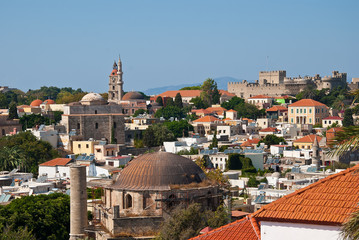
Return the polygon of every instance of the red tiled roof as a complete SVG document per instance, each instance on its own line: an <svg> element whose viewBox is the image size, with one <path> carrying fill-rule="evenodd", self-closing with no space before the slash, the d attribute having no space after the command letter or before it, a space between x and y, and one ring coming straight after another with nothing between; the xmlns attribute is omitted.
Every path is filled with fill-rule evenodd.
<svg viewBox="0 0 359 240"><path fill-rule="evenodd" d="M192 109L191 112L196 113L210 114L210 112L208 110L204 109Z"/></svg>
<svg viewBox="0 0 359 240"><path fill-rule="evenodd" d="M223 114L226 109L222 107L209 107L204 110L206 110L210 112L216 113L219 114Z"/></svg>
<svg viewBox="0 0 359 240"><path fill-rule="evenodd" d="M339 127L335 127L330 129L326 132L329 133L336 132L345 131L341 128Z"/></svg>
<svg viewBox="0 0 359 240"><path fill-rule="evenodd" d="M300 100L288 106L291 107L302 107L306 106L310 107L315 106L324 106L328 107L324 104L319 102L312 99L304 99Z"/></svg>
<svg viewBox="0 0 359 240"><path fill-rule="evenodd" d="M265 95L258 95L248 98L251 99L255 99L268 98L272 98L272 97Z"/></svg>
<svg viewBox="0 0 359 240"><path fill-rule="evenodd" d="M200 231L201 234L206 233L213 230L211 227L206 227Z"/></svg>
<svg viewBox="0 0 359 240"><path fill-rule="evenodd" d="M225 90L219 90L219 93L222 95L233 96L231 97L237 96L233 93L231 93Z"/></svg>
<svg viewBox="0 0 359 240"><path fill-rule="evenodd" d="M249 122L247 123L250 123L255 122L251 119L247 118L242 118L242 120L245 120Z"/></svg>
<svg viewBox="0 0 359 240"><path fill-rule="evenodd" d="M273 127L269 127L264 129L259 130L259 132L276 132L277 130L278 129Z"/></svg>
<svg viewBox="0 0 359 240"><path fill-rule="evenodd" d="M260 231L257 222L253 219L249 217L245 217L245 218L238 220L234 222L213 230L207 233L200 235L196 237L192 238L192 240L229 240L236 240L240 239L251 240L260 240Z"/></svg>
<svg viewBox="0 0 359 240"><path fill-rule="evenodd" d="M231 109L226 112L238 112L232 109Z"/></svg>
<svg viewBox="0 0 359 240"><path fill-rule="evenodd" d="M302 138L298 139L293 142L298 143L314 143L315 136L317 138L318 144L322 139L322 137L312 134L310 135L308 135Z"/></svg>
<svg viewBox="0 0 359 240"><path fill-rule="evenodd" d="M158 95L158 96L165 97L170 97L174 98L178 92L179 93L181 94L181 97L196 97L200 96L201 90L170 90L172 91L167 91Z"/></svg>
<svg viewBox="0 0 359 240"><path fill-rule="evenodd" d="M248 215L251 213L240 211L231 211L232 217L239 217Z"/></svg>
<svg viewBox="0 0 359 240"><path fill-rule="evenodd" d="M32 101L30 105L31 106L40 106L41 103L42 105L42 100L38 99L37 99L33 101Z"/></svg>
<svg viewBox="0 0 359 240"><path fill-rule="evenodd" d="M278 222L282 221L303 223L310 224L333 225L340 225L345 222L351 213L358 210L359 194L359 164L353 167L336 174L331 175L293 193L283 197L263 207L252 215L258 220L265 220Z"/></svg>
<svg viewBox="0 0 359 240"><path fill-rule="evenodd" d="M274 106L266 110L268 112L283 111L288 111L288 109L286 107L278 105L274 105Z"/></svg>
<svg viewBox="0 0 359 240"><path fill-rule="evenodd" d="M54 159L44 163L40 164L40 166L64 166L68 164L72 159L70 158L56 158Z"/></svg>
<svg viewBox="0 0 359 240"><path fill-rule="evenodd" d="M194 121L192 122L212 122L221 121L221 120L215 117L211 116L205 116L201 118Z"/></svg>
<svg viewBox="0 0 359 240"><path fill-rule="evenodd" d="M328 117L322 119L324 120L343 120L343 118L336 116L330 116Z"/></svg>
<svg viewBox="0 0 359 240"><path fill-rule="evenodd" d="M258 144L260 140L259 138L255 138L253 139L247 139L247 141L241 144L241 147L245 147L252 146L254 144Z"/></svg>

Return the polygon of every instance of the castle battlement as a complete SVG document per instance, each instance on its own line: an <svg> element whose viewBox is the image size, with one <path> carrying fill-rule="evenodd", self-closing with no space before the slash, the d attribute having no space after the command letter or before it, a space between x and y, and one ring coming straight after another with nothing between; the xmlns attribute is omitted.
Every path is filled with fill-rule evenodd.
<svg viewBox="0 0 359 240"><path fill-rule="evenodd" d="M286 77L286 70L280 70L276 71L259 71L259 79L254 83L250 83L245 80L241 82L228 82L228 91L235 94L240 97L244 98L248 98L254 95L265 94L271 96L291 95L295 95L299 92L305 89L306 86L311 85L315 86L318 90L325 89L331 89L339 86L346 87L346 81L347 73L340 73L337 71L333 71L331 76L320 77L320 75L316 74L313 76L307 76L301 77L300 75L297 77Z"/></svg>

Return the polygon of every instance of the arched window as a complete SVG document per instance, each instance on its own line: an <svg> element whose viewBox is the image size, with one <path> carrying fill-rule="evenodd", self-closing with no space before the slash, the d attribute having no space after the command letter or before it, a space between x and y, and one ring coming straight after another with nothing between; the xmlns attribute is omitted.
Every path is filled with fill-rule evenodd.
<svg viewBox="0 0 359 240"><path fill-rule="evenodd" d="M95 114L97 114L97 110L95 110Z"/></svg>
<svg viewBox="0 0 359 240"><path fill-rule="evenodd" d="M95 128L98 129L98 123L95 123Z"/></svg>
<svg viewBox="0 0 359 240"><path fill-rule="evenodd" d="M125 207L123 208L127 209L132 207L132 196L129 194L127 194L125 198Z"/></svg>

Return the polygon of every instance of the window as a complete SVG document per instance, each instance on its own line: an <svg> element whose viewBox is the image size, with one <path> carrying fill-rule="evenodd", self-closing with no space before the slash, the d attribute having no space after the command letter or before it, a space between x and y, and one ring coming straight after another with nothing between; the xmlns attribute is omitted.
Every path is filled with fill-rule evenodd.
<svg viewBox="0 0 359 240"><path fill-rule="evenodd" d="M327 121L325 119L324 124L327 124Z"/></svg>
<svg viewBox="0 0 359 240"><path fill-rule="evenodd" d="M293 114L293 109L291 109L291 113Z"/></svg>
<svg viewBox="0 0 359 240"><path fill-rule="evenodd" d="M312 123L312 118L309 118L309 123Z"/></svg>
<svg viewBox="0 0 359 240"><path fill-rule="evenodd" d="M300 113L302 113L302 109L300 109Z"/></svg>
<svg viewBox="0 0 359 240"><path fill-rule="evenodd" d="M95 123L95 128L98 129L98 123Z"/></svg>
<svg viewBox="0 0 359 240"><path fill-rule="evenodd" d="M132 206L132 196L129 194L128 193L125 197L124 206L125 209L131 208Z"/></svg>
<svg viewBox="0 0 359 240"><path fill-rule="evenodd" d="M295 122L294 121L292 117L291 119L291 123Z"/></svg>
<svg viewBox="0 0 359 240"><path fill-rule="evenodd" d="M117 126L116 122L114 122L113 125L114 128L118 127Z"/></svg>
<svg viewBox="0 0 359 240"><path fill-rule="evenodd" d="M86 144L86 148L89 148L89 144Z"/></svg>
<svg viewBox="0 0 359 240"><path fill-rule="evenodd" d="M80 129L80 123L77 123L77 129Z"/></svg>
<svg viewBox="0 0 359 240"><path fill-rule="evenodd" d="M95 110L95 114L97 114L97 110Z"/></svg>
<svg viewBox="0 0 359 240"><path fill-rule="evenodd" d="M306 109L304 109L304 113L306 113Z"/></svg>
<svg viewBox="0 0 359 240"><path fill-rule="evenodd" d="M296 112L299 113L299 109L296 109Z"/></svg>
<svg viewBox="0 0 359 240"><path fill-rule="evenodd" d="M309 113L312 113L312 109L309 109Z"/></svg>
<svg viewBox="0 0 359 240"><path fill-rule="evenodd" d="M113 86L112 89L115 90L115 86Z"/></svg>
<svg viewBox="0 0 359 240"><path fill-rule="evenodd" d="M5 129L2 129L2 135L5 136Z"/></svg>
<svg viewBox="0 0 359 240"><path fill-rule="evenodd" d="M66 173L63 173L63 177L66 177Z"/></svg>
<svg viewBox="0 0 359 240"><path fill-rule="evenodd" d="M78 148L81 148L81 144L78 144Z"/></svg>

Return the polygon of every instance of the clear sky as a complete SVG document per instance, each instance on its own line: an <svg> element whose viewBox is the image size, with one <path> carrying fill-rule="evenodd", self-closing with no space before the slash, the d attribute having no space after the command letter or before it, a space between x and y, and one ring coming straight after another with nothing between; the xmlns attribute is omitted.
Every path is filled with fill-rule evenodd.
<svg viewBox="0 0 359 240"><path fill-rule="evenodd" d="M120 53L123 64L125 90L144 90L149 88L186 83L202 82L209 77L213 78L227 76L239 79L256 80L260 70L287 70L287 76L312 75L318 73L322 75L330 75L332 70L348 73L348 77L359 77L359 32L358 19L359 1L304 0L288 1L265 0L241 1L179 0L175 1L139 1L135 0L119 1L81 1L77 0L65 1L8 1L2 0L0 4L0 85L19 88L25 91L43 86L51 86L81 88L86 91L104 92L108 91L108 76L112 69L113 62Z"/></svg>

